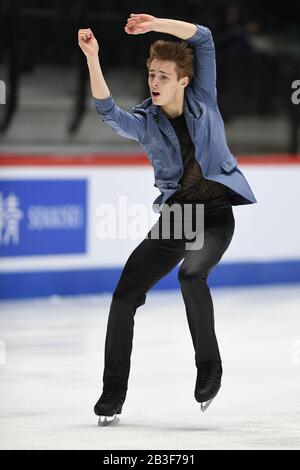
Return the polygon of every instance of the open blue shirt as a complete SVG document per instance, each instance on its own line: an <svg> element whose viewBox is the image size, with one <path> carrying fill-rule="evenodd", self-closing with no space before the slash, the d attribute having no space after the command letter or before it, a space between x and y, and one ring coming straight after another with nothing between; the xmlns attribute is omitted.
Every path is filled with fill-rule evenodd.
<svg viewBox="0 0 300 470"><path fill-rule="evenodd" d="M227 144L223 120L219 111L217 103L215 49L211 31L206 27L198 25L194 35L185 41L193 48L195 68L195 75L190 84L185 88L184 105L184 112L187 125L191 138L195 146L195 157L201 168L203 176L208 179L218 182L228 187L231 205L253 204L257 202L253 193L245 177L237 165L237 161L231 153ZM111 96L104 99L95 99L95 106L103 121L107 123L119 135L136 140L144 149L154 169L155 186L160 190L160 194L153 203L153 211L159 212L166 200L180 188L179 181L183 172L183 166L180 145L174 129L167 118L158 106L153 104L150 97L128 112L119 107Z"/></svg>

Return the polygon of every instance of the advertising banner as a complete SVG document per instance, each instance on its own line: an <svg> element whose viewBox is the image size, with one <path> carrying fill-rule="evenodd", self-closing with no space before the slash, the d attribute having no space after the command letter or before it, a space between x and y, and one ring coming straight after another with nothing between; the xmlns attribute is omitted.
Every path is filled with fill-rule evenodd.
<svg viewBox="0 0 300 470"><path fill-rule="evenodd" d="M86 253L87 194L87 181L83 179L49 180L0 180L0 257L24 256Z"/></svg>

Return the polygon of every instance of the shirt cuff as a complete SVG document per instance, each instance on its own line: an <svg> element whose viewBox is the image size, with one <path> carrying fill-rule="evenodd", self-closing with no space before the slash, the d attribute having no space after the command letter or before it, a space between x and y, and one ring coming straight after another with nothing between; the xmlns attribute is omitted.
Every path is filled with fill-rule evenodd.
<svg viewBox="0 0 300 470"><path fill-rule="evenodd" d="M95 98L94 96L94 100L96 108L99 112L103 112L104 113L109 111L113 108L114 104L114 101L111 95L108 97L103 99Z"/></svg>
<svg viewBox="0 0 300 470"><path fill-rule="evenodd" d="M192 45L198 43L198 44L203 42L210 34L211 36L211 32L207 27L196 24L195 24L197 28L193 36L186 40L188 43Z"/></svg>

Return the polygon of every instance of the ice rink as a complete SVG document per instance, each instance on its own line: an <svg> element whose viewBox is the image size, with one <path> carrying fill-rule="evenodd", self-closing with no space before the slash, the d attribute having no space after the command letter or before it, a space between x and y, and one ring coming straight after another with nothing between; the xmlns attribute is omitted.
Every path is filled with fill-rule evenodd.
<svg viewBox="0 0 300 470"><path fill-rule="evenodd" d="M103 428L99 427L92 408L101 393L104 343L110 296L87 297L0 303L2 362L0 366L1 382L1 449L300 449L300 285L285 286L212 289L215 309L216 330L223 361L223 377L221 390L209 409L203 414L193 396L196 373L193 348L180 291L161 292L155 291L148 293L146 304L138 309L135 318L135 334L128 393L119 424Z"/></svg>

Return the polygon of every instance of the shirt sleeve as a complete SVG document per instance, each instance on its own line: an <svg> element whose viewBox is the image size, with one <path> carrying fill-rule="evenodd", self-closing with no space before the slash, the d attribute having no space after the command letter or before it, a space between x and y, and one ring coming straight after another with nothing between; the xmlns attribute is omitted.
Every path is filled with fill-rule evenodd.
<svg viewBox="0 0 300 470"><path fill-rule="evenodd" d="M193 36L186 40L189 45L193 48L194 54L194 60L195 74L190 86L191 86L195 95L196 99L212 106L216 105L217 100L216 81L216 70L215 47L211 31L207 27L196 25L197 29Z"/></svg>
<svg viewBox="0 0 300 470"><path fill-rule="evenodd" d="M94 98L95 106L97 111L100 115L103 122L107 123L116 133L124 137L141 142L145 133L146 124L145 123L145 118L140 114L126 111L117 105L111 96L103 99Z"/></svg>

